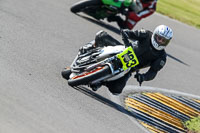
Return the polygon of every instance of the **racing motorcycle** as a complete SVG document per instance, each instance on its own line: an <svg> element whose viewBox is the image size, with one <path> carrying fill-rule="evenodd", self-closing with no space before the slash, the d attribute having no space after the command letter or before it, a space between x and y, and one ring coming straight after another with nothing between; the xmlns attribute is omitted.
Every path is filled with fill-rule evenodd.
<svg viewBox="0 0 200 133"><path fill-rule="evenodd" d="M94 48L90 50L85 53L78 52L78 54L72 63L70 67L63 70L62 73L63 78L67 79L70 86L88 85L90 87L94 86L98 84L102 84L106 82L118 79L122 77L132 69L130 68L136 67L139 63L139 62L135 53L128 39L125 41L125 45L111 46L107 46L96 48Z"/></svg>
<svg viewBox="0 0 200 133"><path fill-rule="evenodd" d="M85 0L74 4L71 8L71 11L74 13L82 12L87 14L88 15L93 17L98 20L106 18L110 16L115 16L117 14L124 14L125 12L124 8L125 9L126 9L132 4L132 0Z"/></svg>

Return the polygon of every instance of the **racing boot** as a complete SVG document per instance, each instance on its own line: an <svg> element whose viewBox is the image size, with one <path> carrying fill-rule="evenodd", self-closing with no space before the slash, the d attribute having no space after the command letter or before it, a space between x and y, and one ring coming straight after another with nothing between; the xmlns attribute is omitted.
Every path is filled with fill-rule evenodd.
<svg viewBox="0 0 200 133"><path fill-rule="evenodd" d="M94 40L90 42L80 48L79 50L81 54L85 54L86 53L94 48L95 48L95 41Z"/></svg>
<svg viewBox="0 0 200 133"><path fill-rule="evenodd" d="M95 40L92 41L81 47L79 50L81 54L85 54L86 53L92 49L96 47L103 47L104 46L104 42L102 40L104 39L104 35L105 36L108 34L104 31L100 30L100 31L96 33Z"/></svg>
<svg viewBox="0 0 200 133"><path fill-rule="evenodd" d="M106 32L102 30L98 32L97 31L95 38L95 46L97 47L112 46L122 45L122 44Z"/></svg>

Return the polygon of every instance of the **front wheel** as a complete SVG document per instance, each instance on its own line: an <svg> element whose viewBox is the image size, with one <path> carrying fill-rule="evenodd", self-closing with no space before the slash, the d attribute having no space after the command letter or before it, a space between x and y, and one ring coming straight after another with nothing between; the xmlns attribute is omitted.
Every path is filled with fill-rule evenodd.
<svg viewBox="0 0 200 133"><path fill-rule="evenodd" d="M61 73L62 77L67 80L69 80L70 76L71 72L72 73L70 69L69 68L65 68Z"/></svg>
<svg viewBox="0 0 200 133"><path fill-rule="evenodd" d="M71 8L71 12L76 13L80 12L82 9L92 6L96 6L101 4L101 0L83 0L85 1L81 1L79 2L74 4Z"/></svg>
<svg viewBox="0 0 200 133"><path fill-rule="evenodd" d="M98 67L95 69L89 72L85 72L80 75L72 77L72 78L68 80L68 84L71 86L86 85L87 85L91 82L102 77L111 73L109 66L105 65L107 66Z"/></svg>

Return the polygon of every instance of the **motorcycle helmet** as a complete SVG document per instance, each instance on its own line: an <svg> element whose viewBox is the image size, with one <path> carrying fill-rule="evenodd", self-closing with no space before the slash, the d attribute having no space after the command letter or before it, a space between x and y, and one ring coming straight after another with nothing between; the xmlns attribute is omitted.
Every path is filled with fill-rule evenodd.
<svg viewBox="0 0 200 133"><path fill-rule="evenodd" d="M151 38L152 46L157 50L163 50L169 43L172 38L173 34L173 33L172 29L165 25L160 25L156 27Z"/></svg>

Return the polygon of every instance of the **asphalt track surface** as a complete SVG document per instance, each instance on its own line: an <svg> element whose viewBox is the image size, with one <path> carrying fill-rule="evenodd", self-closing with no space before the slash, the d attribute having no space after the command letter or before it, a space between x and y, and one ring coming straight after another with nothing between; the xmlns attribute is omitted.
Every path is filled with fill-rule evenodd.
<svg viewBox="0 0 200 133"><path fill-rule="evenodd" d="M67 82L61 77L60 73L65 66L69 66L76 55L80 46L94 39L95 33L100 30L104 30L115 37L120 41L119 31L113 22L112 26L79 16L75 15L70 12L70 6L79 0L1 0L0 3L0 133L80 133L78 132L87 133L89 132L94 133L115 133L134 133L144 132L139 126L128 118L126 112L121 110L120 107L110 100L110 95L106 88L103 87L95 93L83 87L75 88L68 86ZM199 85L200 87L200 65L199 61L200 53L200 46L199 42L200 34L200 30L196 29L158 14L155 14L150 17L141 21L134 29L139 29L143 28L153 30L158 24L165 24L171 27L174 31L174 37L170 45L166 50L169 56L166 66L164 68L153 81L144 83L145 86L149 86L174 90L197 95L200 95ZM128 85L137 85L137 82L132 78L128 81Z"/></svg>

